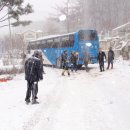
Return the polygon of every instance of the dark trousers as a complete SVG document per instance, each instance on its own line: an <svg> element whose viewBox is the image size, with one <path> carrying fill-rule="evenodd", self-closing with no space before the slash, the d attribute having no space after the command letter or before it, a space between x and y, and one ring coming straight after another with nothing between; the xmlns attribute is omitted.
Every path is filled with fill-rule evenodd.
<svg viewBox="0 0 130 130"><path fill-rule="evenodd" d="M74 64L71 64L71 71L75 70L74 69Z"/></svg>
<svg viewBox="0 0 130 130"><path fill-rule="evenodd" d="M37 98L38 88L38 82L31 82L27 81L27 89L25 101L30 101L31 94L32 92L32 100L36 99Z"/></svg>
<svg viewBox="0 0 130 130"><path fill-rule="evenodd" d="M113 69L113 60L108 60L108 65L107 69L109 69L111 63L111 69Z"/></svg>
<svg viewBox="0 0 130 130"><path fill-rule="evenodd" d="M104 61L100 61L99 63L100 71L104 71Z"/></svg>
<svg viewBox="0 0 130 130"><path fill-rule="evenodd" d="M77 63L72 64L74 65L74 70L77 71Z"/></svg>

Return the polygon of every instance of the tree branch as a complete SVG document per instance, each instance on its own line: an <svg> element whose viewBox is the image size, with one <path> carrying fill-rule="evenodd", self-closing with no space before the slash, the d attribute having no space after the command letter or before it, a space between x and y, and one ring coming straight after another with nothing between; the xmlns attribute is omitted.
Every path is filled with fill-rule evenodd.
<svg viewBox="0 0 130 130"><path fill-rule="evenodd" d="M29 4L28 4L24 6L21 4L24 3L24 0L15 0L17 1L13 0L2 0L2 3L1 0L0 1L0 12L6 8L8 9L7 12L0 17L0 25L3 21L4 22L9 19L12 18L17 21L11 24L14 26L20 25L24 25L24 26L29 24L31 23L30 21L26 22L21 21L19 18L20 16L29 14L33 12L32 6ZM0 26L0 27L4 27L8 25L4 25ZM14 8L17 7L17 9Z"/></svg>
<svg viewBox="0 0 130 130"><path fill-rule="evenodd" d="M0 18L0 20L4 19L8 14L7 12L7 14ZM12 10L14 10L16 6L14 6Z"/></svg>
<svg viewBox="0 0 130 130"><path fill-rule="evenodd" d="M4 7L9 3L7 1L0 9L0 11L2 11Z"/></svg>
<svg viewBox="0 0 130 130"><path fill-rule="evenodd" d="M0 28L5 27L10 25L8 24L0 26Z"/></svg>
<svg viewBox="0 0 130 130"><path fill-rule="evenodd" d="M11 18L12 17L7 17L9 18L6 18L0 21L1 22L3 22Z"/></svg>
<svg viewBox="0 0 130 130"><path fill-rule="evenodd" d="M8 14L7 12L7 14L0 18L0 20L4 19Z"/></svg>

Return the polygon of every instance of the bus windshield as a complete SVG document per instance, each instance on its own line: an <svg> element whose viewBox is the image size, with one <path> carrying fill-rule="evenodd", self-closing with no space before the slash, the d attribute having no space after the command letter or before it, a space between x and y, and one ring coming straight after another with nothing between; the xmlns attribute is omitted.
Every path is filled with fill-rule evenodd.
<svg viewBox="0 0 130 130"><path fill-rule="evenodd" d="M91 41L92 40L96 40L97 38L97 33L92 31L89 32L81 31L79 33L80 40Z"/></svg>

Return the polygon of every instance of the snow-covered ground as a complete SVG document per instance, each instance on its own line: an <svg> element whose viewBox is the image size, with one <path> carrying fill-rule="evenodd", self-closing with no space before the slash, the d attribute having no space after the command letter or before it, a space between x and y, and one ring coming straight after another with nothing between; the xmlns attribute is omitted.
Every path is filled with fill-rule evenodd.
<svg viewBox="0 0 130 130"><path fill-rule="evenodd" d="M25 96L26 92L26 82L24 79L24 74L17 75L12 81L6 82L0 82L0 130L130 130L130 79L129 81L130 73L130 68L129 63L121 60L118 60L115 64L113 70L107 70L104 72L99 72L98 64L90 65L90 70L88 73L84 70L80 70L76 73L71 73L71 77L65 76L61 76L61 70L52 68L45 68L46 73L44 77L43 81L39 82L39 91L38 95L40 104L36 105L26 105L24 101Z"/></svg>

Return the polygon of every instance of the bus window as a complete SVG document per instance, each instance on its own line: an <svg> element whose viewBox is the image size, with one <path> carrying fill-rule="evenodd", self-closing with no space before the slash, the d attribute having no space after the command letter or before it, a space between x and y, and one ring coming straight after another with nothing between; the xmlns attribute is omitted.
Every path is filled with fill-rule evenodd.
<svg viewBox="0 0 130 130"><path fill-rule="evenodd" d="M42 41L37 41L36 44L35 49L40 49L40 46L39 46L41 42Z"/></svg>
<svg viewBox="0 0 130 130"><path fill-rule="evenodd" d="M94 32L92 33L91 34L91 40L96 40L96 38L97 34Z"/></svg>
<svg viewBox="0 0 130 130"><path fill-rule="evenodd" d="M61 47L68 47L69 45L69 36L65 36L61 38Z"/></svg>
<svg viewBox="0 0 130 130"><path fill-rule="evenodd" d="M39 47L42 48L46 48L46 40L41 40Z"/></svg>
<svg viewBox="0 0 130 130"><path fill-rule="evenodd" d="M69 35L69 46L72 47L74 46L74 35Z"/></svg>
<svg viewBox="0 0 130 130"><path fill-rule="evenodd" d="M55 48L59 48L60 46L60 38L54 38L54 42L53 47Z"/></svg>
<svg viewBox="0 0 130 130"><path fill-rule="evenodd" d="M92 40L96 40L97 34L94 32L89 32L91 33L87 32L79 32L79 34L80 40L84 40L88 41Z"/></svg>
<svg viewBox="0 0 130 130"><path fill-rule="evenodd" d="M43 48L44 48L43 43L42 45L43 41L41 39L38 44L38 49Z"/></svg>
<svg viewBox="0 0 130 130"><path fill-rule="evenodd" d="M48 39L46 44L47 46L47 48L52 48L53 46L53 39Z"/></svg>
<svg viewBox="0 0 130 130"><path fill-rule="evenodd" d="M40 46L41 48L45 48L46 46L46 40L41 40Z"/></svg>

